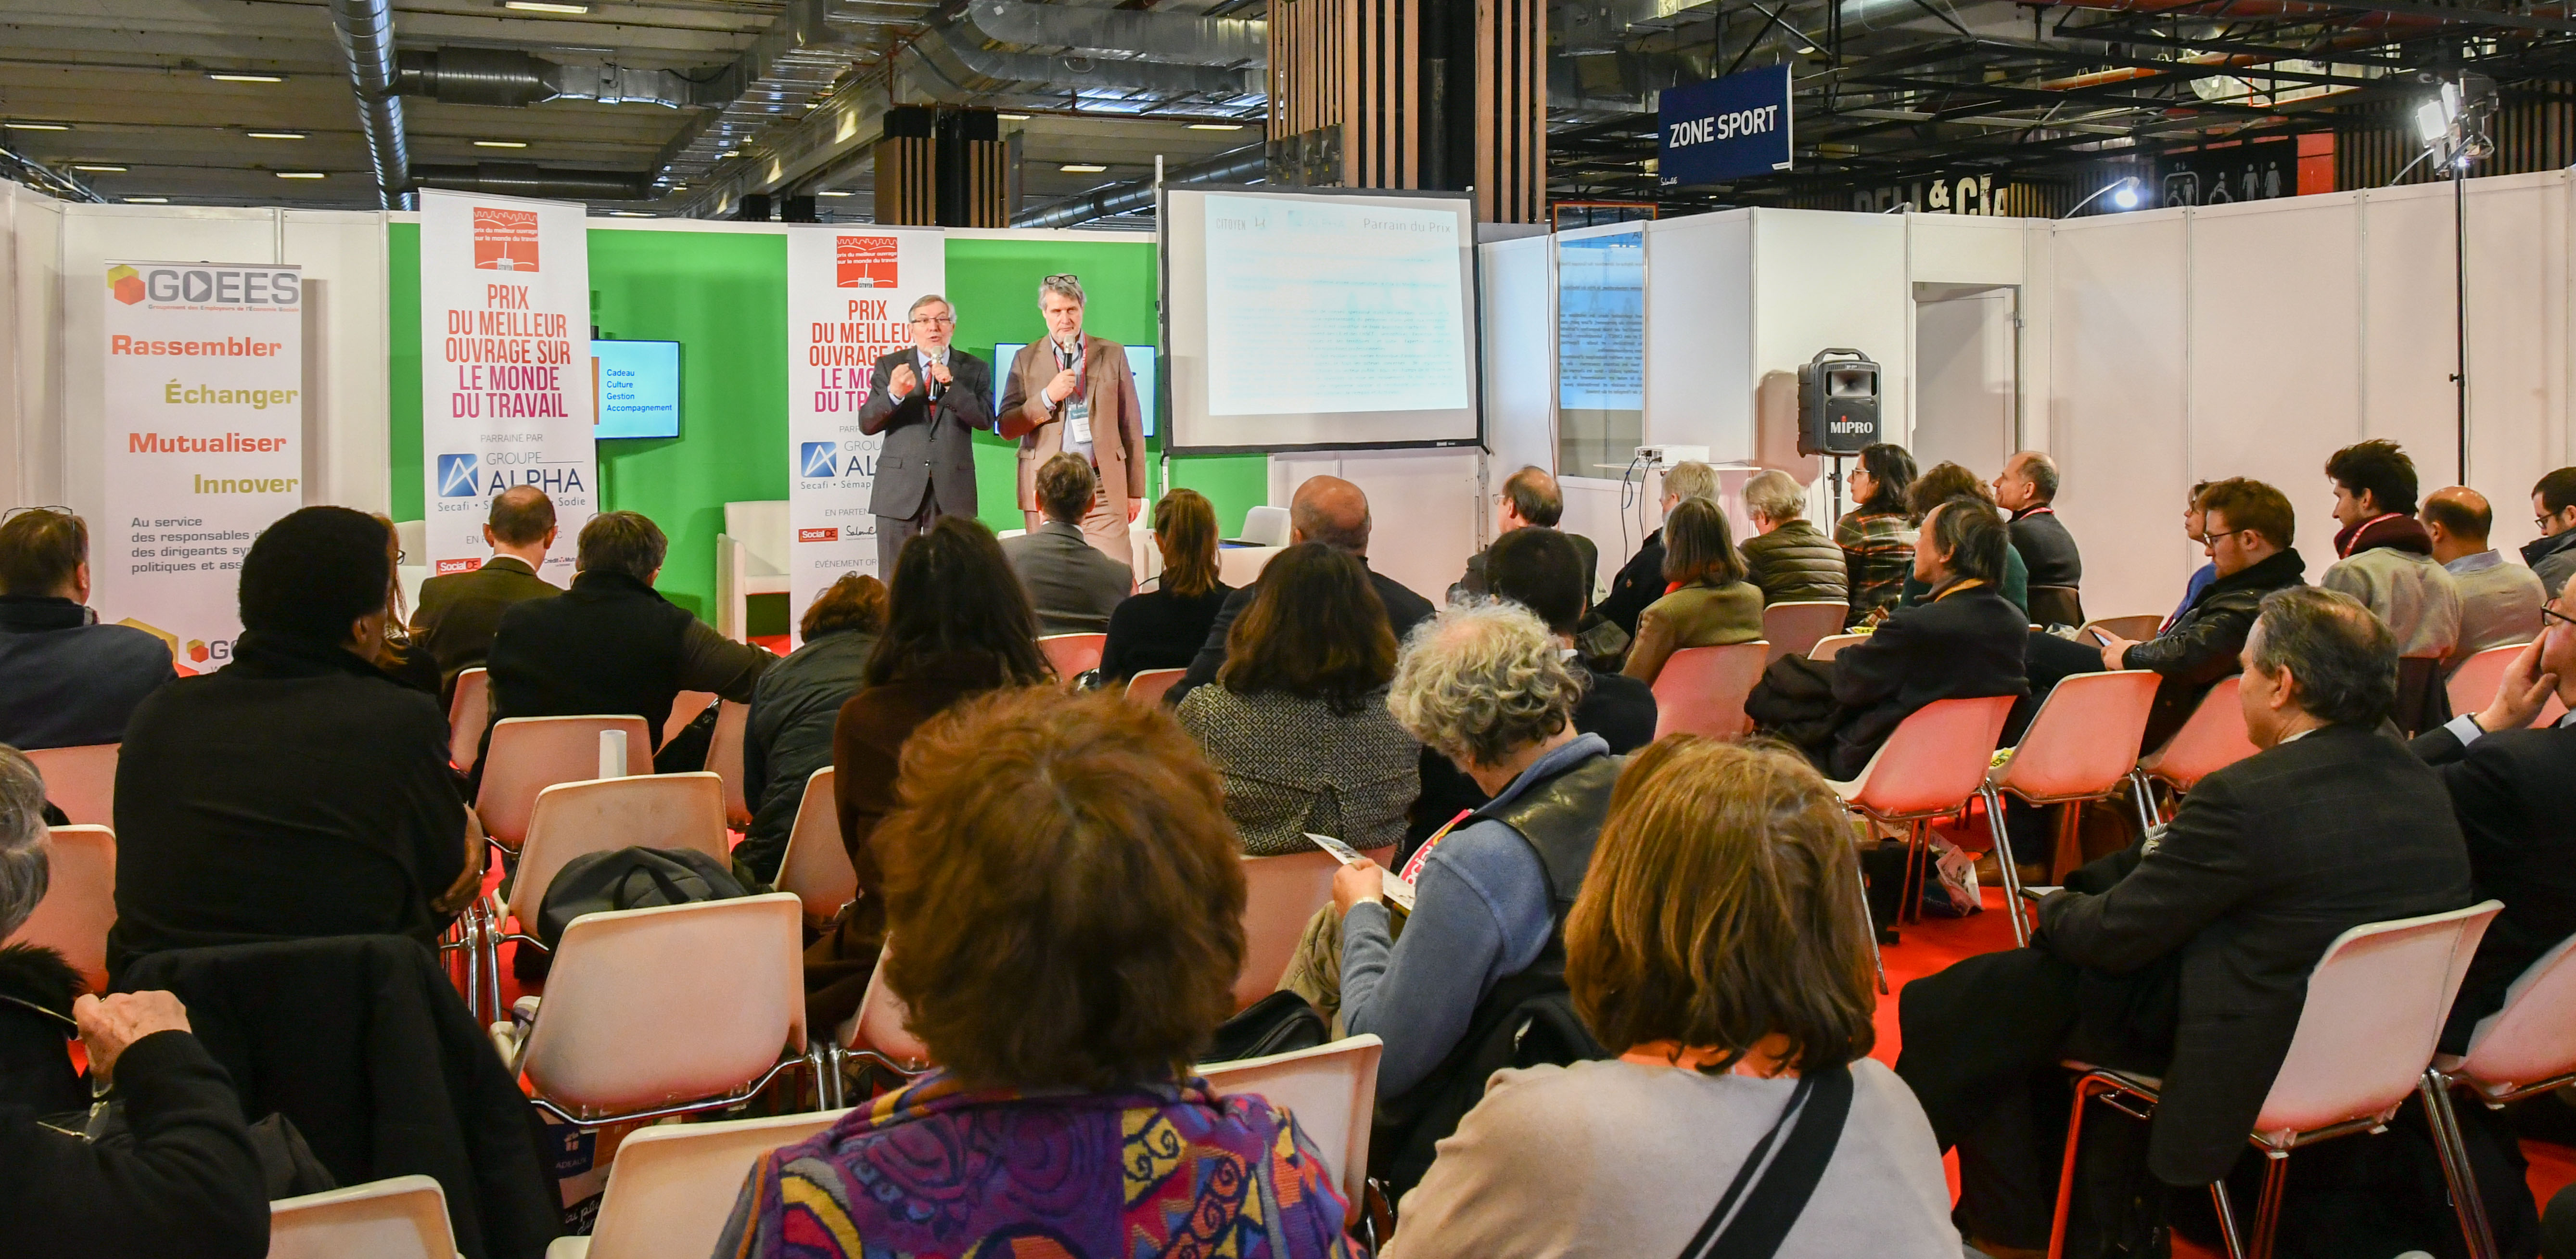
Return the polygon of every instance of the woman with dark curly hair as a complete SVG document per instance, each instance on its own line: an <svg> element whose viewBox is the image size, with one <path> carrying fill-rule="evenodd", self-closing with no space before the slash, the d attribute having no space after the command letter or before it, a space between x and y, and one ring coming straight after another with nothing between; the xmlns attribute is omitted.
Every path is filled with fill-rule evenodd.
<svg viewBox="0 0 2576 1259"><path fill-rule="evenodd" d="M1908 513L1907 494L1916 475L1916 464L1906 448L1892 443L1875 443L1864 448L1846 481L1857 505L1838 522L1834 541L1844 550L1848 573L1850 611L1847 624L1857 624L1894 606L1901 596L1904 578L1911 570L1918 521Z"/></svg>

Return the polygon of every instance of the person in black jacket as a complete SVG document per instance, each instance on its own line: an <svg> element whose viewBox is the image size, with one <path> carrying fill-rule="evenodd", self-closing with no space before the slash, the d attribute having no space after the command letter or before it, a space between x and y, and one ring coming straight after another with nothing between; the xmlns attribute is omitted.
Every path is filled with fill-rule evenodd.
<svg viewBox="0 0 2576 1259"><path fill-rule="evenodd" d="M161 640L133 626L101 624L87 602L91 589L87 523L71 512L42 507L16 510L0 523L0 742L28 750L118 743L137 704L176 677L171 648Z"/></svg>
<svg viewBox="0 0 2576 1259"><path fill-rule="evenodd" d="M1201 493L1185 488L1170 489L1154 507L1151 529L1163 561L1159 576L1148 581L1155 588L1132 595L1117 605L1110 618L1098 672L1105 683L1122 683L1141 671L1189 667L1208 637L1209 629L1235 589L1219 580L1219 541L1213 505Z"/></svg>
<svg viewBox="0 0 2576 1259"><path fill-rule="evenodd" d="M2038 904L2039 929L2032 947L1976 957L1908 985L1899 999L1903 1049L1896 1071L1914 1087L1941 1142L1961 1151L1961 1231L1983 1250L2047 1245L2071 1097L2066 1058L2160 1076L2164 1086L2148 1132L2144 1174L2170 1186L2207 1185L2235 1165L2298 1025L2309 974L2332 940L2354 926L2459 909L2472 901L2469 858L2438 774L2374 730L2394 691L2396 654L2389 631L2349 596L2302 586L2267 595L2245 651L2242 702L2250 738L2263 752L2202 779L2160 834L2086 866ZM2087 1138L2088 1167L2112 1145Z"/></svg>
<svg viewBox="0 0 2576 1259"><path fill-rule="evenodd" d="M1615 574L1608 594L1595 608L1599 616L1633 637L1642 611L1665 594L1668 584L1662 575L1664 552L1661 528L1647 534L1639 549ZM1660 515L1668 516L1683 498L1717 499L1720 487L1715 471L1705 463L1685 460L1663 473Z"/></svg>
<svg viewBox="0 0 2576 1259"><path fill-rule="evenodd" d="M810 776L832 762L833 733L839 710L859 689L864 666L885 626L888 601L887 586L873 575L846 573L807 606L799 625L803 645L760 676L749 704L744 731L744 791L754 818L732 856L762 883L774 883Z"/></svg>
<svg viewBox="0 0 2576 1259"><path fill-rule="evenodd" d="M435 663L442 705L452 703L457 675L484 664L502 615L517 602L560 595L560 589L540 576L558 532L553 504L540 487L519 484L493 497L483 535L493 555L472 570L429 577L420 588L420 604L411 621L412 649Z"/></svg>
<svg viewBox="0 0 2576 1259"><path fill-rule="evenodd" d="M1546 470L1533 465L1523 467L1506 479L1497 498L1497 536L1528 527L1558 528L1564 509L1563 493L1555 477ZM1451 586L1450 601L1455 603L1461 595L1482 597L1493 593L1488 572L1489 547L1469 559L1463 576ZM1590 538L1567 532L1563 535L1575 546L1582 561L1581 583L1587 600L1593 587L1598 563L1598 548Z"/></svg>
<svg viewBox="0 0 2576 1259"><path fill-rule="evenodd" d="M174 681L138 707L124 739L116 773L117 921L109 936L108 966L113 979L138 957L158 950L351 934L404 935L429 947L478 888L485 850L468 842L466 810L448 763L448 723L431 696L400 684L368 661L381 644L394 590L389 528L373 517L341 507L314 506L284 516L255 539L239 570L240 635L232 662L212 675Z"/></svg>
<svg viewBox="0 0 2576 1259"><path fill-rule="evenodd" d="M2026 564L2031 592L2029 608L2035 624L2082 625L2084 618L2078 594L2083 569L2075 540L2055 512L2054 501L2061 475L2050 456L2033 450L2016 453L1991 485L1999 505L2011 513L2011 544Z"/></svg>

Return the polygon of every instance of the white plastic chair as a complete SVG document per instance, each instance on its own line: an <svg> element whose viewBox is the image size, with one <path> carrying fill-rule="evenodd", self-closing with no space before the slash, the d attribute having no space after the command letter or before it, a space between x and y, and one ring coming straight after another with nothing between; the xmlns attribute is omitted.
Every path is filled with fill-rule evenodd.
<svg viewBox="0 0 2576 1259"><path fill-rule="evenodd" d="M1124 694L1127 701L1148 707L1159 705L1166 694L1186 673L1186 668L1143 670L1131 677Z"/></svg>
<svg viewBox="0 0 2576 1259"><path fill-rule="evenodd" d="M921 1076L936 1067L929 1047L908 1029L909 1006L891 989L886 973L893 945L891 937L884 942L856 1013L835 1034L827 1074L837 1091L843 1086L841 1066L845 1059L853 1057L907 1079ZM836 1092L833 1105L840 1100Z"/></svg>
<svg viewBox="0 0 2576 1259"><path fill-rule="evenodd" d="M525 1074L534 1104L569 1124L585 1128L735 1106L754 1096L783 1070L817 1062L809 1050L803 1002L800 906L792 894L774 894L584 915L569 924L556 951L544 998L521 1000L535 1015L523 1036L512 1023L493 1024L494 1043L512 1072ZM818 1091L830 1097L817 1068Z"/></svg>
<svg viewBox="0 0 2576 1259"><path fill-rule="evenodd" d="M779 1116L647 1127L626 1137L617 1148L590 1237L562 1237L549 1244L545 1259L703 1259L712 1254L753 1162L763 1153L806 1140L842 1119L849 1111L835 1110Z"/></svg>
<svg viewBox="0 0 2576 1259"><path fill-rule="evenodd" d="M1808 659L1820 662L1830 661L1845 648L1866 640L1868 636L1863 634L1834 634L1819 640L1808 650Z"/></svg>
<svg viewBox="0 0 2576 1259"><path fill-rule="evenodd" d="M116 854L115 838L111 828L94 825L51 827L50 873L45 897L7 942L41 945L57 950L80 973L87 988L96 994L106 991L105 951L108 932L118 917L114 901Z"/></svg>
<svg viewBox="0 0 2576 1259"><path fill-rule="evenodd" d="M1331 854L1318 848L1312 852L1242 858L1248 893L1243 918L1246 951L1233 988L1236 1007L1239 1011L1275 992L1314 913L1332 902L1331 885L1340 862Z"/></svg>
<svg viewBox="0 0 2576 1259"><path fill-rule="evenodd" d="M2141 794L2147 789L2133 780L2136 756L2161 678L2151 671L2076 673L2053 686L2005 765L1988 770L1984 791L1987 819L2005 886L2004 904L2018 946L2028 944L2017 868L2004 832L2002 795L2008 793L2036 806L2056 806L2108 798L2125 782ZM2069 807L2059 821L2052 864L2058 881L2080 861L2076 812Z"/></svg>
<svg viewBox="0 0 2576 1259"><path fill-rule="evenodd" d="M745 756L748 704L724 699L720 702L717 719L710 738L705 769L718 774L721 785L725 824L736 830L747 829L753 817L747 800Z"/></svg>
<svg viewBox="0 0 2576 1259"><path fill-rule="evenodd" d="M1923 826L1931 818L1960 812L1984 790L1993 751L2016 696L1939 699L1907 715L1852 781L1828 781L1852 812L1877 823L1906 825L1909 861L1898 904L1909 907L1916 893L1916 866L1924 851ZM1881 992L1888 991L1882 959L1877 959ZM1876 935L1872 933L1874 960L1877 954ZM1861 887L1865 899L1865 875Z"/></svg>
<svg viewBox="0 0 2576 1259"><path fill-rule="evenodd" d="M1218 556L1219 578L1222 583L1239 589L1255 583L1272 558L1284 550L1284 546L1228 546L1220 548Z"/></svg>
<svg viewBox="0 0 2576 1259"><path fill-rule="evenodd" d="M725 529L717 538L717 629L726 637L747 642L747 597L754 594L786 594L792 590L788 569L791 531L788 500L735 501L724 504Z"/></svg>
<svg viewBox="0 0 2576 1259"><path fill-rule="evenodd" d="M1358 1220L1365 1198L1368 1157L1382 1041L1373 1034L1363 1034L1304 1050L1199 1067L1200 1076L1219 1095L1249 1094L1263 1097L1275 1109L1288 1113L1322 1154L1327 1172L1340 1187L1349 1206L1348 1221Z"/></svg>
<svg viewBox="0 0 2576 1259"><path fill-rule="evenodd" d="M650 732L642 717L627 715L585 715L504 719L492 729L489 765L485 766L474 808L487 834L505 850L515 852L523 842L540 792L554 784L595 780L599 775L601 731L613 730L626 732L629 773L650 773Z"/></svg>
<svg viewBox="0 0 2576 1259"><path fill-rule="evenodd" d="M454 1259L457 1253L443 1193L438 1181L426 1175L412 1174L309 1195L273 1200L268 1259Z"/></svg>
<svg viewBox="0 0 2576 1259"><path fill-rule="evenodd" d="M1255 546L1275 548L1283 548L1290 544L1290 511L1282 507L1264 505L1249 507L1239 541Z"/></svg>
<svg viewBox="0 0 2576 1259"><path fill-rule="evenodd" d="M44 781L46 799L61 808L72 824L112 826L116 774L120 744L105 744L32 750L25 752Z"/></svg>
<svg viewBox="0 0 2576 1259"><path fill-rule="evenodd" d="M683 690L676 693L670 710L662 726L660 742L666 745L711 705L718 701L713 692ZM713 768L712 763L703 768Z"/></svg>
<svg viewBox="0 0 2576 1259"><path fill-rule="evenodd" d="M483 735L489 724L490 704L488 670L477 665L459 672L451 699L449 717L451 730L450 745L451 764L461 772L470 772L478 759Z"/></svg>
<svg viewBox="0 0 2576 1259"><path fill-rule="evenodd" d="M777 889L798 896L808 927L823 927L858 895L857 877L848 853L838 817L834 767L827 765L813 771L806 781L782 859L777 882Z"/></svg>
<svg viewBox="0 0 2576 1259"><path fill-rule="evenodd" d="M2241 675L2230 675L2212 686L2186 721L2160 748L2141 759L2136 769L2142 780L2164 781L2178 793L2187 793L2202 777L2257 753L2246 731L2240 700ZM2153 806L2151 822L2166 820L2161 804ZM2152 790L2142 792L2141 801L2153 803Z"/></svg>
<svg viewBox="0 0 2576 1259"><path fill-rule="evenodd" d="M1679 649L1669 654L1651 686L1657 705L1656 738L1680 731L1724 740L1741 737L1751 728L1743 704L1772 657L1771 644L1759 640L1747 643Z"/></svg>
<svg viewBox="0 0 2576 1259"><path fill-rule="evenodd" d="M2461 662L2446 681L2445 686L2451 710L2456 715L2482 712L2494 699L2505 675L2521 652L2529 646L2528 642L2496 646L2475 653ZM2546 714L2535 714L2533 726L2543 725L2548 718Z"/></svg>
<svg viewBox="0 0 2576 1259"><path fill-rule="evenodd" d="M2495 1259L2499 1252L2470 1165L2451 1094L2455 1088L2467 1088L2473 1098L2493 1109L2576 1082L2576 937L2569 938L2542 955L2509 986L2501 1008L2477 1022L2463 1055L2436 1054L2419 1087L2432 1122L2453 1202L2473 1259Z"/></svg>
<svg viewBox="0 0 2576 1259"><path fill-rule="evenodd" d="M2352 927L2334 939L2312 970L2295 1035L2248 1138L2268 1159L2250 1246L2241 1236L2223 1179L2211 1185L2229 1255L2270 1259L2289 1154L2296 1148L2353 1133L2379 1132L2423 1079L2460 982L2488 924L2503 905L2493 899L2461 910ZM2071 1063L2079 1071L2049 1250L2052 1259L2063 1254L2086 1102L2093 1096L2118 1095L2156 1105L2163 1083L2155 1077Z"/></svg>
<svg viewBox="0 0 2576 1259"><path fill-rule="evenodd" d="M1106 633L1067 633L1041 636L1035 641L1055 670L1058 677L1069 684L1076 676L1099 667L1106 640Z"/></svg>
<svg viewBox="0 0 2576 1259"><path fill-rule="evenodd" d="M1822 640L1839 632L1848 615L1848 605L1840 601L1789 601L1767 605L1764 611L1764 639L1771 646L1767 662L1787 656L1807 654Z"/></svg>

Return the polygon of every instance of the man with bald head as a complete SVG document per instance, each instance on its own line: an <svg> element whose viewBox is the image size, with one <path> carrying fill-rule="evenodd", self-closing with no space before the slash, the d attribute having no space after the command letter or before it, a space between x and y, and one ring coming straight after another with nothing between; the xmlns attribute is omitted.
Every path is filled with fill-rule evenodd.
<svg viewBox="0 0 2576 1259"><path fill-rule="evenodd" d="M452 700L456 678L462 671L484 664L503 612L520 601L555 596L562 591L538 576L558 532L554 508L548 496L535 485L509 487L492 500L483 534L494 554L475 570L430 577L422 586L419 605L411 629L415 646L427 653L439 672L442 703Z"/></svg>
<svg viewBox="0 0 2576 1259"><path fill-rule="evenodd" d="M1556 530L1562 517L1565 502L1557 479L1546 470L1533 465L1516 470L1503 484L1496 508L1498 536L1531 526ZM1482 597L1491 593L1486 567L1489 551L1480 551L1469 559L1465 573L1451 588L1452 603L1462 594ZM1565 534L1581 558L1584 596L1590 599L1597 570L1597 547L1590 539L1578 534Z"/></svg>
<svg viewBox="0 0 2576 1259"><path fill-rule="evenodd" d="M1367 498L1357 485L1336 476L1315 476L1299 485L1290 504L1290 544L1316 542L1366 561L1372 522ZM1214 680L1226 658L1228 633L1237 616L1248 606L1258 585L1257 581L1229 595L1212 624L1207 639L1184 676L1166 695L1166 703L1176 705L1191 689ZM1386 610L1390 628L1400 643L1413 627L1433 614L1430 602L1389 577L1370 570L1370 580Z"/></svg>
<svg viewBox="0 0 2576 1259"><path fill-rule="evenodd" d="M2487 500L2474 489L2456 485L2436 491L2423 502L2418 515L2432 541L2432 556L2453 576L2461 604L2458 644L2450 658L2453 666L2482 649L2534 640L2541 629L2542 607L2548 597L2541 579L2529 567L2509 563L2488 544L2493 512Z"/></svg>

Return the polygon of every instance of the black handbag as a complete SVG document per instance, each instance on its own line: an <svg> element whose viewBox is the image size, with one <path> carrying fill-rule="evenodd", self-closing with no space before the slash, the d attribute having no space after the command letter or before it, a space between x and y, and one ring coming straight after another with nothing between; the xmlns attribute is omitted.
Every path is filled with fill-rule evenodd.
<svg viewBox="0 0 2576 1259"><path fill-rule="evenodd" d="M1227 1020L1217 1028L1205 1062L1229 1062L1318 1047L1330 1040L1328 1025L1301 994L1280 990L1257 1002Z"/></svg>
<svg viewBox="0 0 2576 1259"><path fill-rule="evenodd" d="M1771 1259L1810 1201L1835 1151L1849 1113L1854 1087L1848 1065L1823 1073L1802 1076L1779 1120L1751 1149L1730 1186L1682 1253L1682 1259Z"/></svg>
<svg viewBox="0 0 2576 1259"><path fill-rule="evenodd" d="M733 877L729 864L702 852L688 849L654 849L641 846L584 854L564 864L543 893L535 935L550 951L557 946L564 930L573 919L587 913L684 904L746 896L745 887Z"/></svg>

